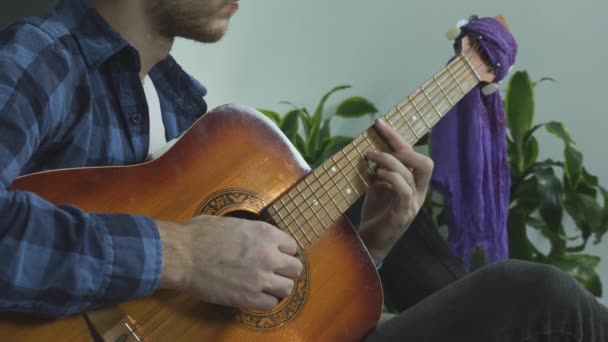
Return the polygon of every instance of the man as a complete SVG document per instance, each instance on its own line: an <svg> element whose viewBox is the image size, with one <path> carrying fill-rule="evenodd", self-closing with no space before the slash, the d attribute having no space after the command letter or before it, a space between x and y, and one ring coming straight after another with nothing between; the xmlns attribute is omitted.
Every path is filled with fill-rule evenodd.
<svg viewBox="0 0 608 342"><path fill-rule="evenodd" d="M174 38L179 36L203 42L214 42L222 38L239 3L229 0L65 0L49 19L33 18L4 30L0 35L0 180L0 309L60 316L149 295L159 287L186 291L208 302L246 309L269 310L292 291L293 281L303 269L296 256L296 242L282 231L266 223L203 215L185 223L155 221L147 217L119 214L108 215L90 214L69 206L54 206L31 193L8 190L16 176L49 169L105 165L125 165L143 162L161 144L151 132L160 130L168 141L177 137L208 109L202 98L207 90L185 73L169 55ZM368 340L429 340L474 341L492 338L519 341L547 335L602 340L601 328L608 325L608 314L570 278L550 268L518 263L501 263L470 276L442 290L377 329ZM423 202L432 170L431 160L415 151L381 120L374 125L393 148L393 153L367 153L366 158L379 166L377 177L365 201L359 232L375 263L379 266L416 216ZM520 310L530 313L525 321L497 315L502 304L511 315ZM526 296L514 297L506 292L531 290L536 294L532 304ZM490 322L482 327L473 325L483 318ZM498 282L491 292L485 288L489 282ZM568 290L568 300L557 300ZM539 290L549 296L539 300Z"/></svg>

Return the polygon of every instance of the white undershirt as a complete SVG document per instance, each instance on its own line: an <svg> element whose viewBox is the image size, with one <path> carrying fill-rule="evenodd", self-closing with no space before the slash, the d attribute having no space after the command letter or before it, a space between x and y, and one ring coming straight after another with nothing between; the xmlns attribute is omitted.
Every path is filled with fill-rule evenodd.
<svg viewBox="0 0 608 342"><path fill-rule="evenodd" d="M160 103L157 91L152 80L147 75L142 82L148 106L149 118L149 137L148 160L154 159L164 152L167 148L167 144L165 128L163 121Z"/></svg>

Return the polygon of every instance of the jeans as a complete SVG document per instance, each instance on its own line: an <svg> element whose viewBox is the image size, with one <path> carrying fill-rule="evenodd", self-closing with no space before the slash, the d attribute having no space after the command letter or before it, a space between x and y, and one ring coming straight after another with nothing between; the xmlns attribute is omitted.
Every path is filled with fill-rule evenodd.
<svg viewBox="0 0 608 342"><path fill-rule="evenodd" d="M459 260L451 254L447 245L427 218L419 217L386 259L380 272L388 301L402 312L396 317L378 326L367 338L367 342L386 341L427 342L532 341L570 341L608 342L608 309L601 304L569 275L552 266L516 260L510 260L491 264L467 275Z"/></svg>

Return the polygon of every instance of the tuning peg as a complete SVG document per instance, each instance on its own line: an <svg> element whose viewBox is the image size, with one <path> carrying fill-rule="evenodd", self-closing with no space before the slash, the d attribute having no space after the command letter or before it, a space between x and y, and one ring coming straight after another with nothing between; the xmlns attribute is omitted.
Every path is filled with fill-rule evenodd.
<svg viewBox="0 0 608 342"><path fill-rule="evenodd" d="M488 96L494 94L497 90L498 92L499 87L497 83L488 83L487 85L483 86L481 90L483 94L483 95Z"/></svg>

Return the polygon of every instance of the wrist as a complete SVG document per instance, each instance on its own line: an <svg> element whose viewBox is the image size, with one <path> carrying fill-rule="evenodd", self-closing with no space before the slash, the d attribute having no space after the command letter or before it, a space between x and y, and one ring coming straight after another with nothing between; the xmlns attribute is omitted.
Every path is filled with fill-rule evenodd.
<svg viewBox="0 0 608 342"><path fill-rule="evenodd" d="M156 221L159 231L162 249L162 268L159 288L166 289L173 289L180 290L186 288L188 283L187 278L186 266L188 261L185 251L186 247L181 237L182 233L178 224L172 222L160 221Z"/></svg>

